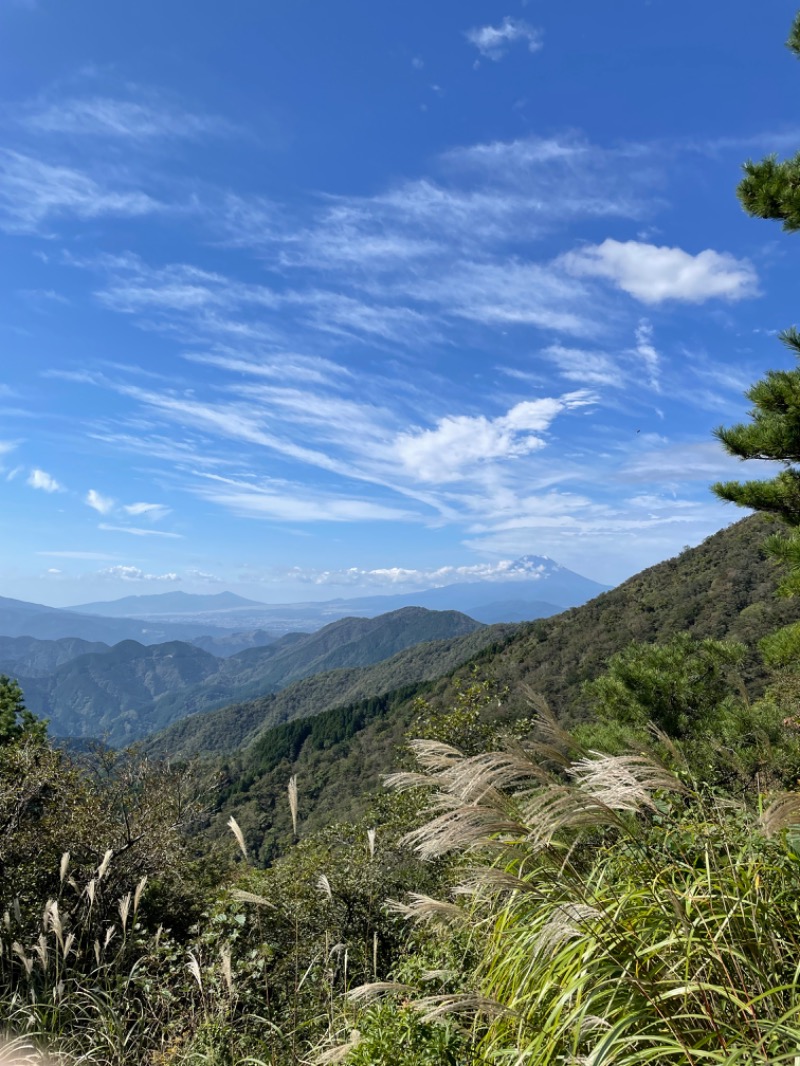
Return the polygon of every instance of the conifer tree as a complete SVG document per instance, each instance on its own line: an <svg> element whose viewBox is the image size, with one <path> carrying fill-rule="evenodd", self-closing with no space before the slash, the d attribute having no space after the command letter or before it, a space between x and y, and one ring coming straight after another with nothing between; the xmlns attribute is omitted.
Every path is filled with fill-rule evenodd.
<svg viewBox="0 0 800 1066"><path fill-rule="evenodd" d="M800 370L800 366L789 370L770 371L745 394L752 404L749 422L716 429L715 434L729 453L742 459L772 460L783 464L783 470L771 479L721 482L711 486L716 495L737 505L777 516L791 528L788 535L777 534L767 539L766 550L788 566L789 570L779 589L787 595L800 591ZM782 221L784 229L791 232L800 230L800 155L800 151L791 159L780 162L774 154L758 162L749 161L744 164L745 175L738 187L737 194L745 210L752 216ZM779 335L781 340L800 360L800 331L792 327ZM787 46L800 59L800 17L799 13L793 24Z"/></svg>

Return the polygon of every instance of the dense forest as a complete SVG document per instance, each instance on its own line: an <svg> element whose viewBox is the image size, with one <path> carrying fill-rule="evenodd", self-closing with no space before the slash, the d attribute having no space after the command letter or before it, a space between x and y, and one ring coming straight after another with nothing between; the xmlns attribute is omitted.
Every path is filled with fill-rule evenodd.
<svg viewBox="0 0 800 1066"><path fill-rule="evenodd" d="M0 676L0 997L4 1027L28 1062L42 1049L60 1061L116 1065L345 1063L355 1066L448 1064L797 1065L800 1046L800 729L800 368L773 371L750 388L751 420L717 432L731 454L780 462L773 478L714 485L717 495L758 513L574 610L521 627L471 630L383 661L297 680L283 692L187 718L139 749L69 752L53 744L37 708L14 679ZM798 229L797 160L747 163L738 195L748 213ZM781 339L798 356L800 334L790 329ZM788 44L800 56L800 17Z"/></svg>

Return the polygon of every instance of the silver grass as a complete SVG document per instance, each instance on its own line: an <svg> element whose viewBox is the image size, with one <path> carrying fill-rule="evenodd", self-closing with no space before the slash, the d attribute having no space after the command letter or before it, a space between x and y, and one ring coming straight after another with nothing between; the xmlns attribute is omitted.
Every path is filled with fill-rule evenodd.
<svg viewBox="0 0 800 1066"><path fill-rule="evenodd" d="M352 1002L363 1003L368 1003L389 993L412 993L414 990L412 986L398 982L390 981L373 981L356 987L346 992L346 998Z"/></svg>
<svg viewBox="0 0 800 1066"><path fill-rule="evenodd" d="M454 1014L479 1015L492 1018L503 1017L515 1017L517 1013L495 1000L475 993L467 993L445 994L423 997L409 1005L420 1012L424 1021L433 1022L445 1016Z"/></svg>
<svg viewBox="0 0 800 1066"><path fill-rule="evenodd" d="M325 874L321 874L317 880L317 886L324 895L326 895L329 900L332 900L333 896L331 886L328 878Z"/></svg>
<svg viewBox="0 0 800 1066"><path fill-rule="evenodd" d="M429 787L435 782L429 775L419 772L405 771L401 771L385 775L383 780L385 787L401 792L410 790L421 787Z"/></svg>
<svg viewBox="0 0 800 1066"><path fill-rule="evenodd" d="M69 933L65 939L62 948L63 959L66 960L69 955L75 940L75 933Z"/></svg>
<svg viewBox="0 0 800 1066"><path fill-rule="evenodd" d="M374 859L376 846L376 829L371 827L367 832L368 847L370 858Z"/></svg>
<svg viewBox="0 0 800 1066"><path fill-rule="evenodd" d="M464 922L468 917L464 910L455 904L437 900L426 895L415 893L408 893L409 903L404 903L399 901L387 900L387 907L392 911L410 919L418 921L442 920L448 922L457 921Z"/></svg>
<svg viewBox="0 0 800 1066"><path fill-rule="evenodd" d="M588 757L576 761L569 768L568 772L575 782L596 799L613 809L631 811L637 811L653 805L653 793L660 791L686 793L686 788L673 773L653 760L641 755L627 755L611 756L592 752Z"/></svg>
<svg viewBox="0 0 800 1066"><path fill-rule="evenodd" d="M126 933L127 926L132 900L132 895L129 891L119 900L118 907L121 922L123 937Z"/></svg>
<svg viewBox="0 0 800 1066"><path fill-rule="evenodd" d="M464 760L439 776L439 780L446 784L449 792L465 802L475 802L485 794L523 784L537 783L544 784L552 780L551 775L538 766L521 752L498 751L484 753Z"/></svg>
<svg viewBox="0 0 800 1066"><path fill-rule="evenodd" d="M189 972L195 980L201 993L203 992L203 981L200 966L197 957L190 951L188 954L187 968Z"/></svg>
<svg viewBox="0 0 800 1066"><path fill-rule="evenodd" d="M244 890L235 889L231 891L231 897L238 901L252 904L272 909L276 906L264 897Z"/></svg>
<svg viewBox="0 0 800 1066"><path fill-rule="evenodd" d="M436 771L444 770L464 759L464 753L459 749L436 739L417 739L410 742L410 746L419 764L425 768Z"/></svg>
<svg viewBox="0 0 800 1066"><path fill-rule="evenodd" d="M96 881L93 877L87 884L84 891L89 901L90 909L93 905L95 900Z"/></svg>
<svg viewBox="0 0 800 1066"><path fill-rule="evenodd" d="M362 1039L359 1030L352 1030L346 1043L341 1044L327 1050L318 1053L312 1061L313 1066L333 1066L347 1058L351 1052L357 1048Z"/></svg>
<svg viewBox="0 0 800 1066"><path fill-rule="evenodd" d="M105 853L97 872L97 880L102 881L106 874L114 854L113 849L109 848Z"/></svg>
<svg viewBox="0 0 800 1066"><path fill-rule="evenodd" d="M248 858L248 854L244 836L240 827L235 818L232 815L228 820L227 824L236 839L243 856L246 860Z"/></svg>
<svg viewBox="0 0 800 1066"><path fill-rule="evenodd" d="M32 950L38 957L42 971L47 973L49 961L49 953L47 940L44 934L40 934L37 943L33 945Z"/></svg>
<svg viewBox="0 0 800 1066"><path fill-rule="evenodd" d="M135 890L133 900L133 910L134 916L137 914L142 894L146 886L148 879L148 875L145 874L138 883Z"/></svg>
<svg viewBox="0 0 800 1066"><path fill-rule="evenodd" d="M588 904L572 902L555 906L548 919L531 945L531 955L542 957L553 953L569 941L583 936L587 931L587 927L602 919L603 915L598 909Z"/></svg>
<svg viewBox="0 0 800 1066"><path fill-rule="evenodd" d="M65 879L68 871L70 859L70 851L65 851L61 857L59 874L60 876L60 883L63 885Z"/></svg>
<svg viewBox="0 0 800 1066"><path fill-rule="evenodd" d="M761 813L760 822L763 831L769 836L773 836L784 830L800 826L800 793L787 793L776 797L768 807Z"/></svg>
<svg viewBox="0 0 800 1066"><path fill-rule="evenodd" d="M479 846L498 834L517 837L526 835L526 826L518 821L513 820L490 808L479 806L465 806L441 815L405 836L402 842L415 848L422 858L435 858L455 849L464 850Z"/></svg>
<svg viewBox="0 0 800 1066"><path fill-rule="evenodd" d="M108 927L106 932L103 945L103 949L106 950L116 933L116 929L114 925Z"/></svg>
<svg viewBox="0 0 800 1066"><path fill-rule="evenodd" d="M493 866L474 867L453 889L453 894L469 896L486 893L536 893L540 891L539 887L523 877L519 877L504 869Z"/></svg>

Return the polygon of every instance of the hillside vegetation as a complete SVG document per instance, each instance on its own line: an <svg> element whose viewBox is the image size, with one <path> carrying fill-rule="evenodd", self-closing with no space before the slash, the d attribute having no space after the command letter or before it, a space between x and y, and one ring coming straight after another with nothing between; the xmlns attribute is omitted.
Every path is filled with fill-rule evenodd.
<svg viewBox="0 0 800 1066"><path fill-rule="evenodd" d="M223 658L181 640L152 646L129 641L71 658L48 672L38 668L36 675L25 675L24 662L44 663L45 649L13 663L9 673L18 678L32 702L49 721L52 734L77 738L100 738L113 745L126 745L198 711L277 691L301 678L337 668L360 667L380 661L418 643L468 634L482 627L478 622L456 612L435 612L417 608L408 608L375 618L341 619L314 633L291 633L263 647L249 648ZM68 642L55 642L64 656ZM56 651L48 645L47 652L54 657Z"/></svg>
<svg viewBox="0 0 800 1066"><path fill-rule="evenodd" d="M764 538L775 524L755 515L730 526L699 546L646 570L582 607L516 629L497 627L486 647L455 661L467 645L454 642L449 662L434 644L424 649L432 659L426 672L416 672L416 649L359 676L342 673L311 678L274 696L186 719L145 743L145 751L182 757L215 755L225 782L207 826L213 838L221 838L231 814L243 825L254 852L266 859L274 853L274 842L288 833L288 812L280 804L287 778L296 773L304 794L303 817L310 832L327 823L359 816L382 787L382 777L395 766L411 723L422 714L444 716L478 678L488 684L490 696L483 714L507 726L532 714L531 694L542 695L565 724L592 719L593 705L583 686L606 669L610 658L633 642L664 641L682 632L697 637L742 641L746 650L740 673L752 697L762 692L767 674L756 643L772 630L800 618L800 601L775 596L778 572L761 550ZM303 726L289 722L316 716ZM428 684L402 688L415 681Z"/></svg>

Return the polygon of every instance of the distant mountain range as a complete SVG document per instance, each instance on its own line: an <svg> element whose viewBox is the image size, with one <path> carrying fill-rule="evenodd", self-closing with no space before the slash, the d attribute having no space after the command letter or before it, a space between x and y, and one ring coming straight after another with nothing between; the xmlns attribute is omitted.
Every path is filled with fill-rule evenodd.
<svg viewBox="0 0 800 1066"><path fill-rule="evenodd" d="M83 641L0 640L1 667L19 680L30 708L50 721L50 731L56 736L99 737L111 744L128 744L187 715L245 699L271 694L302 678L330 671L363 667L382 661L413 645L463 636L487 627L457 612L435 612L420 608L407 608L374 618L343 618L313 633L290 633L264 647L249 648L223 659L186 642L174 641L149 646L129 639L110 647L88 645Z"/></svg>
<svg viewBox="0 0 800 1066"><path fill-rule="evenodd" d="M543 556L526 555L517 560L498 576L432 588L413 593L389 594L290 604L267 604L245 599L229 592L212 595L196 595L180 592L127 597L114 601L83 604L71 609L74 613L145 620L152 625L203 625L225 629L265 629L274 633L315 629L337 618L352 616L372 617L410 606L460 611L484 623L531 620L556 614L567 608L580 605L609 588L578 574Z"/></svg>

